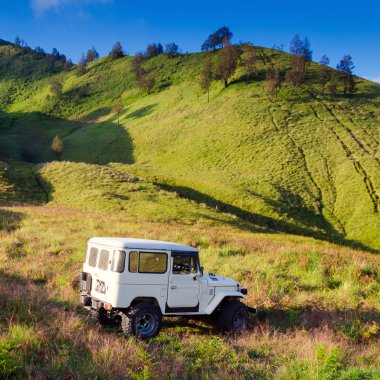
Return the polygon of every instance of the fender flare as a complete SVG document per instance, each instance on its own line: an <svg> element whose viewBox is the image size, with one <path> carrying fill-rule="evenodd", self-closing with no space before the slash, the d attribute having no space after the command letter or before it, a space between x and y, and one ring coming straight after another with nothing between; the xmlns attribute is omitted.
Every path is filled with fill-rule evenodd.
<svg viewBox="0 0 380 380"><path fill-rule="evenodd" d="M130 303L130 306L134 306L132 305L138 302L147 302L152 304L156 306L160 309L162 315L163 313L164 315L164 311L162 303L160 305L159 299L158 301L157 297L151 296L152 297L146 296L140 296L133 298Z"/></svg>
<svg viewBox="0 0 380 380"><path fill-rule="evenodd" d="M205 314L208 315L212 314L213 312L223 300L224 298L229 297L247 299L247 297L240 292L236 291L232 292L222 293L216 295L207 306L205 310Z"/></svg>

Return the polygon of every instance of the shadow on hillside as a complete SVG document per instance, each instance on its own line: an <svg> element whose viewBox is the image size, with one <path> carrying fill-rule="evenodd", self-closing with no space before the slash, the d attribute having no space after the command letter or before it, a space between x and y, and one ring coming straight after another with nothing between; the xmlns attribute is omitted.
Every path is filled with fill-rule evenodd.
<svg viewBox="0 0 380 380"><path fill-rule="evenodd" d="M99 123L87 125L71 134L64 139L65 147L63 155L63 159L68 161L89 163L94 164L108 164L112 162L116 162L126 164L131 164L134 162L133 151L133 143L127 129L120 123L124 116L123 116L128 110L124 110L120 115L114 115ZM99 114L103 113L104 109L98 109Z"/></svg>
<svg viewBox="0 0 380 380"><path fill-rule="evenodd" d="M309 306L296 308L290 309L280 308L258 309L256 318L258 323L265 323L272 327L277 331L284 333L300 329L309 331L327 326L329 328L335 330L340 330L345 327L349 328L353 323L359 323L363 324L370 323L374 321L380 325L380 312L375 309L360 309L346 308L343 310L333 309L329 310L325 309L320 309Z"/></svg>
<svg viewBox="0 0 380 380"><path fill-rule="evenodd" d="M97 119L108 116L111 112L111 107L104 107L95 110L87 114L79 119L80 121L88 123L94 123L98 120Z"/></svg>
<svg viewBox="0 0 380 380"><path fill-rule="evenodd" d="M130 113L127 113L126 117L125 115L125 119L132 118L140 118L146 116L151 113L152 113L154 109L157 105L157 103L153 103L153 104L148 105L140 108Z"/></svg>
<svg viewBox="0 0 380 380"><path fill-rule="evenodd" d="M56 158L51 149L52 141L57 134L63 138L82 127L83 123L76 121L72 121L48 115L38 112L24 113L18 112L16 113L0 113L1 119L8 120L7 128L2 130L0 136L8 138L13 141L17 142L18 151L17 156L24 161L34 163L53 160ZM1 157L5 159L10 158L3 154ZM15 151L12 155L15 156Z"/></svg>
<svg viewBox="0 0 380 380"><path fill-rule="evenodd" d="M365 84L360 89L359 93L360 97L356 96L356 94L355 94L350 98L355 99L356 99L360 102L363 102L363 97L366 99L371 99L371 100L380 98L380 85L375 83L365 82Z"/></svg>
<svg viewBox="0 0 380 380"><path fill-rule="evenodd" d="M106 164L110 162L133 163L133 145L130 137L126 129L119 125L116 115L103 122L92 124L94 119L107 115L111 109L107 106L92 112L80 121L74 121L52 116L37 112L27 113L0 113L0 122L5 128L0 129L0 136L16 143L17 152L12 151L12 156L6 152L0 152L0 159L16 158L31 163L35 163L52 161L57 159L50 147L54 138L58 134L64 141L63 159L72 161L99 164ZM135 116L148 114L155 105L135 111Z"/></svg>
<svg viewBox="0 0 380 380"><path fill-rule="evenodd" d="M0 208L0 231L6 231L10 232L15 230L19 227L20 223L23 218L23 214L19 212L16 212Z"/></svg>
<svg viewBox="0 0 380 380"><path fill-rule="evenodd" d="M297 225L300 224L309 228L315 227L324 232L336 240L340 240L344 238L344 235L336 230L333 225L326 220L320 213L306 205L302 197L279 185L274 185L275 189L279 195L279 199L277 200L266 197L251 190L248 192L252 195L263 200L281 215L284 215L288 218L296 221Z"/></svg>
<svg viewBox="0 0 380 380"><path fill-rule="evenodd" d="M34 165L24 162L15 161L9 160L4 166L6 170L2 171L2 176L5 183L10 188L6 188L0 195L0 205L39 205L47 203L50 199L50 195L52 191L51 185L40 176Z"/></svg>
<svg viewBox="0 0 380 380"><path fill-rule="evenodd" d="M229 82L229 86L240 83L244 83L248 85L257 82L262 82L266 79L266 75L267 71L263 69L259 69L261 70L257 70L254 74L249 75L245 74L235 78Z"/></svg>
<svg viewBox="0 0 380 380"><path fill-rule="evenodd" d="M239 221L233 224L237 227L246 229L252 232L258 231L257 226L266 230L267 233L287 233L309 237L328 242L334 243L352 248L374 253L380 252L367 246L359 242L345 239L326 221L323 223L319 221L328 231L314 230L310 228L302 226L285 221L279 220L266 216L250 212L233 205L218 200L208 195L187 187L154 182L157 186L167 191L175 192L180 196L200 203L204 203L208 206L223 212L229 213L238 217L242 220L253 224L243 224ZM312 213L315 218L316 214L308 208L306 216Z"/></svg>

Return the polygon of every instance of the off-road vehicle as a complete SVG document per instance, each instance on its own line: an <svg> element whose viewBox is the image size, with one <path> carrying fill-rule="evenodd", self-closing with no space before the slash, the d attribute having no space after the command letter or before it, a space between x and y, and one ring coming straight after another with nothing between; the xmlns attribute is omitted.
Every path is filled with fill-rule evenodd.
<svg viewBox="0 0 380 380"><path fill-rule="evenodd" d="M101 325L120 324L125 334L132 334L143 339L153 337L159 332L163 316L212 316L219 328L234 332L241 332L247 327L248 312L254 312L254 308L248 308L241 300L246 299L247 289L242 289L238 283L231 279L211 274L205 275L199 261L199 252L196 248L174 243L141 239L96 237L89 240L86 258L80 278L80 299L84 307L94 313Z"/></svg>

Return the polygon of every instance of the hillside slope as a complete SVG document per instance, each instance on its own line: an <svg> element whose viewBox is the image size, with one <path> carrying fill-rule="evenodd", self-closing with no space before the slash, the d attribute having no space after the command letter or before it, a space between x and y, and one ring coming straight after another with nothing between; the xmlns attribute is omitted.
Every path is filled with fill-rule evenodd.
<svg viewBox="0 0 380 380"><path fill-rule="evenodd" d="M380 86L358 78L358 91L352 98L319 96L320 87L317 83L317 64L310 64L307 84L294 90L286 86L282 88L276 102L270 102L265 94L263 78L271 64L285 71L290 65L290 55L270 49L257 48L257 74L248 82L243 66L239 67L229 87L224 89L221 83L213 81L210 104L197 82L204 54L189 54L170 59L163 54L144 63L146 70L154 70L157 76L156 84L149 96L139 90L132 71L132 57L112 61L107 57L90 64L85 75L78 76L74 69L52 75L23 74L22 66L3 68L6 55L0 57L1 74L0 89L9 95L0 115L0 148L2 157L42 162L54 159L49 148L54 135L59 134L64 138L63 160L101 164L118 163L118 169L152 180L163 188L173 190L189 198L229 212L264 228L313 236L323 239L355 244L367 249L380 249L379 218L380 173L379 126ZM63 82L63 97L57 100L51 93L50 85L54 78ZM121 98L124 106L119 125L111 110L112 102ZM216 62L218 52L213 57Z"/></svg>

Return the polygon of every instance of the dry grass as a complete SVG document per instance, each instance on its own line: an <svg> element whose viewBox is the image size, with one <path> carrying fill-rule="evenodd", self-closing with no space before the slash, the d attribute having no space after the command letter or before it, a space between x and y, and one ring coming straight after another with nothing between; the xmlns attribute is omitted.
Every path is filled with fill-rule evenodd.
<svg viewBox="0 0 380 380"><path fill-rule="evenodd" d="M376 378L380 373L378 353L380 349L379 327L379 256L300 237L246 232L230 225L214 224L201 220L193 225L172 224L126 217L121 213L87 212L68 210L44 206L20 206L1 209L0 276L0 368L14 368L10 373L20 377L43 378L113 378L117 379L178 378L277 378L281 379L306 378ZM165 319L161 334L147 343L125 338L117 329L102 329L87 318L78 301L78 292L73 286L81 267L87 239L95 235L131 236L170 240L197 245L201 248L202 260L206 270L236 278L249 288L249 302L258 306L258 316L252 319L249 330L241 336L221 336L206 321L173 319Z"/></svg>

